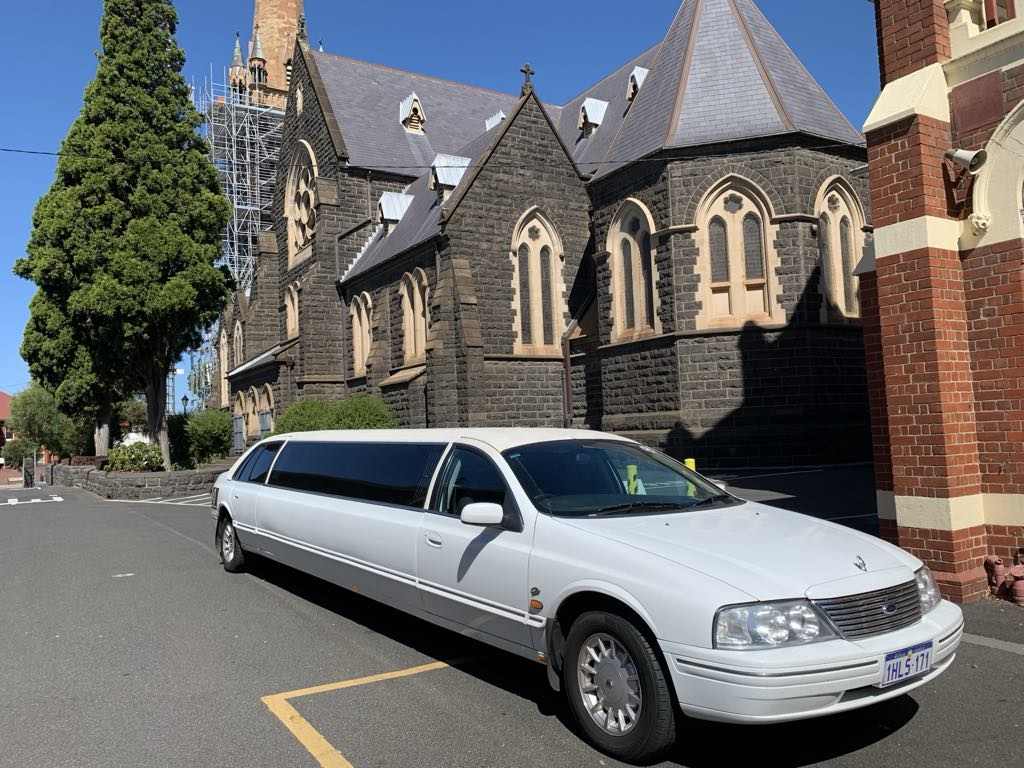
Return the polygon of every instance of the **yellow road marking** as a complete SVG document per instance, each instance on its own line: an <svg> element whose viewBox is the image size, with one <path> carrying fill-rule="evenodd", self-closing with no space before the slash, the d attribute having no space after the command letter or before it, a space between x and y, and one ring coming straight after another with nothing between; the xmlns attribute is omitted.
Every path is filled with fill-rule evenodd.
<svg viewBox="0 0 1024 768"><path fill-rule="evenodd" d="M384 673L262 697L262 702L274 714L299 742L317 761L322 768L353 768L352 764L347 760L289 703L290 699L325 693L394 679L412 676L449 667L448 663L438 661L402 670Z"/></svg>

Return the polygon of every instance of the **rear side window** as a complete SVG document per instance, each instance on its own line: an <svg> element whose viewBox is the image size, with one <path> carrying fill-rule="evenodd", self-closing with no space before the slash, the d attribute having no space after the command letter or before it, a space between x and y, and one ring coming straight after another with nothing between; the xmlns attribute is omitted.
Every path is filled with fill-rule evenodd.
<svg viewBox="0 0 1024 768"><path fill-rule="evenodd" d="M425 444L340 443L289 442L282 451L271 475L270 484L279 487L338 496L372 502L422 508L431 477L445 446Z"/></svg>
<svg viewBox="0 0 1024 768"><path fill-rule="evenodd" d="M266 482L267 476L274 459L281 447L281 443L273 443L259 447L253 460L248 463L243 474L243 479L248 482L262 484Z"/></svg>

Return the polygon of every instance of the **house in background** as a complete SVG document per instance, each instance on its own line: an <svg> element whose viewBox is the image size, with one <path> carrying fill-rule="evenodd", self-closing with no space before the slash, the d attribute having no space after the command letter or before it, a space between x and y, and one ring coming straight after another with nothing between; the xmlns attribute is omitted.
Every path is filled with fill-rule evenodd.
<svg viewBox="0 0 1024 768"><path fill-rule="evenodd" d="M1 450L7 441L13 438L13 435L8 424L11 414L11 408L12 396L6 392L0 391L0 448ZM2 466L2 459L0 459L0 466Z"/></svg>

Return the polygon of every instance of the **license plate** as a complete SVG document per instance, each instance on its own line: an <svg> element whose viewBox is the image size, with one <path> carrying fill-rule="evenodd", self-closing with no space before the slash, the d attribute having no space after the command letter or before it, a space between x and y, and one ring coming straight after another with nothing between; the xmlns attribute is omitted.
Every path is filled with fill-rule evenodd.
<svg viewBox="0 0 1024 768"><path fill-rule="evenodd" d="M887 687L928 672L931 667L931 662L933 643L931 641L911 647L892 652L886 655L882 671L880 687Z"/></svg>

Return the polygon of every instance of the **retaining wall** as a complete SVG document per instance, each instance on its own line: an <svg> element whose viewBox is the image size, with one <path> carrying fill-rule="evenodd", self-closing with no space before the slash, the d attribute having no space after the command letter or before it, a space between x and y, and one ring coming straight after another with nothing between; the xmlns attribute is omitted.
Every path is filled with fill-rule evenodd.
<svg viewBox="0 0 1024 768"><path fill-rule="evenodd" d="M37 469L37 482L42 481L54 487L72 487L81 488L107 499L136 500L158 498L180 498L210 492L217 477L229 468L228 464L183 471L140 473L110 472L98 470L92 467L61 465L40 465Z"/></svg>

